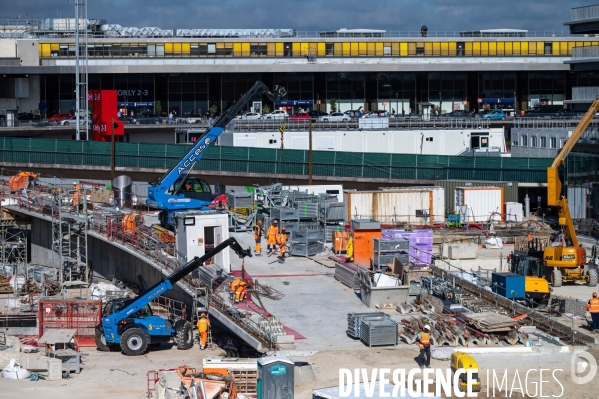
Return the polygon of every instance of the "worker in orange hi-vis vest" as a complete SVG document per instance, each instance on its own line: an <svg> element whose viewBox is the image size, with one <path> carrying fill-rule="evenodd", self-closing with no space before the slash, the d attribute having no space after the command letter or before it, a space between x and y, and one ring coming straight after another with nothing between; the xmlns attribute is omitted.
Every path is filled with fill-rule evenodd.
<svg viewBox="0 0 599 399"><path fill-rule="evenodd" d="M200 349L205 349L207 341L208 335L208 331L210 327L210 323L206 314L206 313L202 312L200 317L197 323L197 326L200 338Z"/></svg>
<svg viewBox="0 0 599 399"><path fill-rule="evenodd" d="M277 235L277 244L279 247L279 253L278 260L280 263L284 263L284 259L286 250L287 235L286 234L285 227L281 227L281 233Z"/></svg>
<svg viewBox="0 0 599 399"><path fill-rule="evenodd" d="M81 189L77 182L74 182L73 184L72 191L73 189L72 198L72 205L76 207L79 207L80 197L80 191Z"/></svg>
<svg viewBox="0 0 599 399"><path fill-rule="evenodd" d="M585 309L591 313L592 321L592 328L595 333L599 333L599 299L597 296L597 292L593 292L592 297L588 302Z"/></svg>
<svg viewBox="0 0 599 399"><path fill-rule="evenodd" d="M255 256L261 256L261 249L262 229L262 221L258 220L256 225L254 228L255 249Z"/></svg>
<svg viewBox="0 0 599 399"><path fill-rule="evenodd" d="M431 334L429 325L425 325L423 328L424 331L419 332L417 335L417 340L420 350L420 367L423 368L425 367L430 368L431 352L430 346L430 342Z"/></svg>
<svg viewBox="0 0 599 399"><path fill-rule="evenodd" d="M278 220L276 219L272 221L272 225L268 228L267 235L267 254L269 254L273 251L275 250L276 244L277 234L279 233L278 224Z"/></svg>
<svg viewBox="0 0 599 399"><path fill-rule="evenodd" d="M247 283L243 280L240 279L240 280L237 287L235 297L235 302L237 303L242 301L245 299Z"/></svg>

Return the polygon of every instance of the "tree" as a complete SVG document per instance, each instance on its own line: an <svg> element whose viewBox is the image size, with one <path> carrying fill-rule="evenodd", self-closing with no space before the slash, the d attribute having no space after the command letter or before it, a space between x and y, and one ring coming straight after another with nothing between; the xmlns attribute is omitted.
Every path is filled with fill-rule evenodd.
<svg viewBox="0 0 599 399"><path fill-rule="evenodd" d="M162 112L162 107L160 99L155 102L155 110L156 114L160 115Z"/></svg>
<svg viewBox="0 0 599 399"><path fill-rule="evenodd" d="M337 110L337 102L336 98L331 98L329 102L330 106L331 112L336 112Z"/></svg>
<svg viewBox="0 0 599 399"><path fill-rule="evenodd" d="M216 115L218 111L218 107L217 107L216 103L212 103L214 104L209 108L209 111L212 113L210 114Z"/></svg>
<svg viewBox="0 0 599 399"><path fill-rule="evenodd" d="M271 111L270 107L266 104L264 104L262 108L262 113L265 114L269 114Z"/></svg>

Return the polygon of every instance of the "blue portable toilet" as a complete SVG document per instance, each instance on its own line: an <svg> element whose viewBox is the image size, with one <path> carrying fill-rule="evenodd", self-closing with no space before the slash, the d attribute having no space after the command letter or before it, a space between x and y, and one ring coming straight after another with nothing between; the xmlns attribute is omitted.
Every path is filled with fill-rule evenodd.
<svg viewBox="0 0 599 399"><path fill-rule="evenodd" d="M262 358L258 360L257 399L294 399L294 362L285 357L276 355Z"/></svg>

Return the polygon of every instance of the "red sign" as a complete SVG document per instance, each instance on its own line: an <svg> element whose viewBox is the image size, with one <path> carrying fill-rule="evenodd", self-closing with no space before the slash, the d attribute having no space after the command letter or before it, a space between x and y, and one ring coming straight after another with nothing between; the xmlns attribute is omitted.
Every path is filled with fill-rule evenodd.
<svg viewBox="0 0 599 399"><path fill-rule="evenodd" d="M387 102L382 102L383 106L386 106L387 104Z"/></svg>
<svg viewBox="0 0 599 399"><path fill-rule="evenodd" d="M116 124L114 131L114 136L124 135L124 122L117 120L117 90L90 90L88 93L88 103L92 105L92 137L94 141L111 141L112 129L112 121L114 120Z"/></svg>
<svg viewBox="0 0 599 399"><path fill-rule="evenodd" d="M49 307L45 307L44 310L46 314L51 314L52 310L52 308L48 306Z"/></svg>
<svg viewBox="0 0 599 399"><path fill-rule="evenodd" d="M482 103L482 98L478 98L478 103Z"/></svg>
<svg viewBox="0 0 599 399"><path fill-rule="evenodd" d="M468 103L468 101L467 100L463 100L462 104L465 105L469 104Z"/></svg>

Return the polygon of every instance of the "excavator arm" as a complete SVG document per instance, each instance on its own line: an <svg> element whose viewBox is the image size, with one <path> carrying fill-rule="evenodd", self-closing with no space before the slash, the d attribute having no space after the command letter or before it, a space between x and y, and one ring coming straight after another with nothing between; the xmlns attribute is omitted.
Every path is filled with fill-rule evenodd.
<svg viewBox="0 0 599 399"><path fill-rule="evenodd" d="M586 129L599 109L599 98L593 102L593 103L579 123L560 151L550 167L547 168L548 190L548 206L554 206L558 208L559 225L564 226L566 236L570 238L574 247L578 247L579 243L575 232L566 197L562 193L562 183L559 177L558 170L564 163L567 157Z"/></svg>
<svg viewBox="0 0 599 399"><path fill-rule="evenodd" d="M188 209L197 209L210 204L210 202L186 197L182 194L183 181L173 190L169 192L179 178L188 174L193 168L196 162L200 160L209 146L214 143L226 127L239 113L256 93L263 92L272 102L277 102L286 97L285 87L277 86L271 91L262 81L257 81L234 105L224 112L215 122L197 141L177 163L162 176L150 182L146 204L152 207L169 211Z"/></svg>

